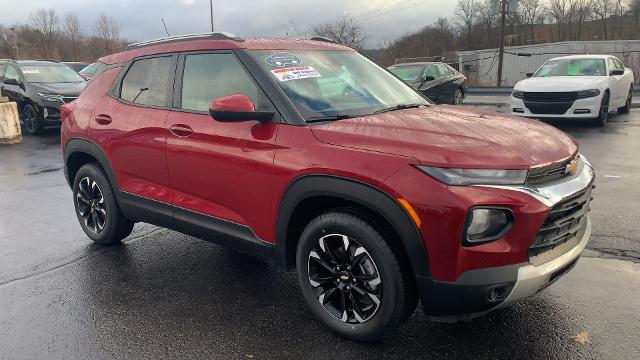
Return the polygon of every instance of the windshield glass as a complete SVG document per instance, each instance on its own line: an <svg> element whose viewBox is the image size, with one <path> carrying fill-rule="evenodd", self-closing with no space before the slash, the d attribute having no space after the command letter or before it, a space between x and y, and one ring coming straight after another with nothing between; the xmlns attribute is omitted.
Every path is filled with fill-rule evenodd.
<svg viewBox="0 0 640 360"><path fill-rule="evenodd" d="M377 111L400 105L425 105L430 104L406 84L355 51L261 51L250 51L261 66L273 77L301 114L307 120L335 116L346 117L368 115Z"/></svg>
<svg viewBox="0 0 640 360"><path fill-rule="evenodd" d="M425 67L422 65L414 65L410 66L393 66L388 68L388 70L397 76L404 81L411 82L417 82L421 80L423 72Z"/></svg>
<svg viewBox="0 0 640 360"><path fill-rule="evenodd" d="M590 58L583 58L581 59L565 59L551 60L545 63L534 75L534 77L572 76L606 76L605 65L604 59Z"/></svg>
<svg viewBox="0 0 640 360"><path fill-rule="evenodd" d="M85 79L66 65L38 65L34 66L21 66L21 70L24 75L26 82L37 83L67 83L84 82Z"/></svg>

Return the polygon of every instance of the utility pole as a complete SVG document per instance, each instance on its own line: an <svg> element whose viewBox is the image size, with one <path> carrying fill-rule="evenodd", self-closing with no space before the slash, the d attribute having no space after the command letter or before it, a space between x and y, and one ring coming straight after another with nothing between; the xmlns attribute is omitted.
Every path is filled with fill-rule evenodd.
<svg viewBox="0 0 640 360"><path fill-rule="evenodd" d="M501 4L500 5L501 10L500 11L501 16L500 25L499 47L498 62L497 85L499 88L502 84L503 56L504 58L504 34L505 22L507 3L508 0L500 0Z"/></svg>
<svg viewBox="0 0 640 360"><path fill-rule="evenodd" d="M17 39L17 35L14 27L11 27L10 29L12 33L13 37L13 49L14 57L13 57L16 61L18 58L18 52Z"/></svg>
<svg viewBox="0 0 640 360"><path fill-rule="evenodd" d="M213 0L210 0L210 16L211 32L214 32L214 27L213 10Z"/></svg>

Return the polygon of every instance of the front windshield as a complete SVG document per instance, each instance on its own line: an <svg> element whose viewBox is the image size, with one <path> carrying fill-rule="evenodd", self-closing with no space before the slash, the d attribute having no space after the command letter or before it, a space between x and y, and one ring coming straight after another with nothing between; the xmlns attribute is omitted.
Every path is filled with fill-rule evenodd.
<svg viewBox="0 0 640 360"><path fill-rule="evenodd" d="M409 82L417 82L421 80L425 67L422 65L412 65L410 66L393 66L388 68L388 70L397 76L404 81Z"/></svg>
<svg viewBox="0 0 640 360"><path fill-rule="evenodd" d="M534 77L572 76L606 76L605 65L604 59L590 58L574 58L572 59L565 59L551 60L545 63L534 75Z"/></svg>
<svg viewBox="0 0 640 360"><path fill-rule="evenodd" d="M84 82L85 79L66 65L37 65L33 66L21 66L21 70L24 75L26 82L35 83L71 83Z"/></svg>
<svg viewBox="0 0 640 360"><path fill-rule="evenodd" d="M326 117L343 117L362 116L393 107L426 105L430 103L400 80L396 78L365 57L354 51L261 51L250 51L261 66L269 72L305 119L309 121Z"/></svg>

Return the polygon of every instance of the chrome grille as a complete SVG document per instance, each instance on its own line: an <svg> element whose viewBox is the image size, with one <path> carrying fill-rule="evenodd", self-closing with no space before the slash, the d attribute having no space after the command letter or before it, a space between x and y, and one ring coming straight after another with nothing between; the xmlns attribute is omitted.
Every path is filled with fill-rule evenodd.
<svg viewBox="0 0 640 360"><path fill-rule="evenodd" d="M529 249L529 257L531 258L552 250L576 238L576 237L586 225L586 215L589 210L590 199L593 185L589 185L586 189L555 205L550 211L542 226L538 232L534 241Z"/></svg>
<svg viewBox="0 0 640 360"><path fill-rule="evenodd" d="M573 174L567 172L567 167L573 159L567 159L562 161L556 162L543 166L530 169L527 175L526 184L532 186L536 186L572 176ZM582 159L578 158L578 174L582 168L583 164Z"/></svg>
<svg viewBox="0 0 640 360"><path fill-rule="evenodd" d="M78 97L64 96L62 98L64 103L69 103L76 100L77 98Z"/></svg>

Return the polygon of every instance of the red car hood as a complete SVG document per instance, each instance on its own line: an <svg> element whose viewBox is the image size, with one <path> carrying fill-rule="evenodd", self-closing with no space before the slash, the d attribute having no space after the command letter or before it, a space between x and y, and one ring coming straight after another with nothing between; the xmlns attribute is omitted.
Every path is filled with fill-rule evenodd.
<svg viewBox="0 0 640 360"><path fill-rule="evenodd" d="M312 132L319 141L330 144L415 158L423 165L450 167L520 169L565 159L576 154L578 150L577 144L570 136L551 126L534 120L522 119L491 112L444 105L395 111L357 118L341 120L327 124L312 127Z"/></svg>

